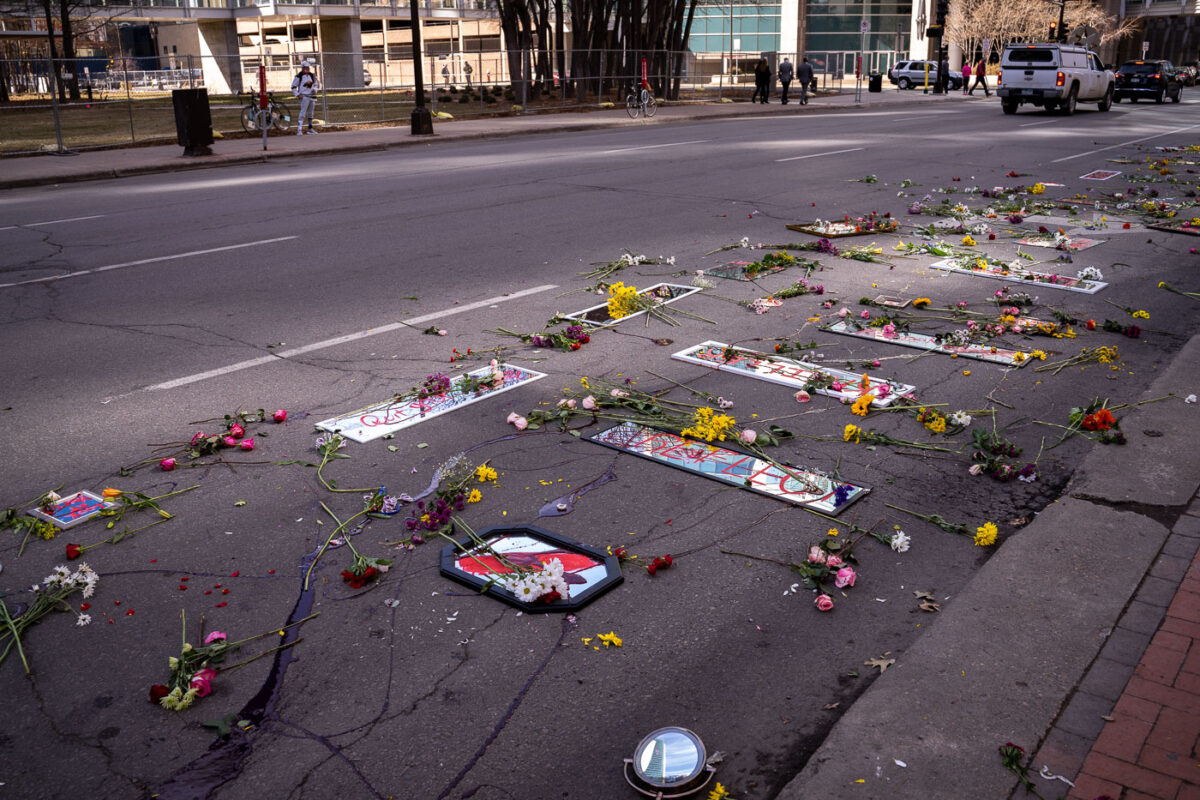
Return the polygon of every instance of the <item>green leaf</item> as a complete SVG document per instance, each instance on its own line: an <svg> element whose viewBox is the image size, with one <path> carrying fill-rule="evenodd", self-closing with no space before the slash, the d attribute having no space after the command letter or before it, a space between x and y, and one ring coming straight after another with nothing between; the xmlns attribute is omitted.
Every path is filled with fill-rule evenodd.
<svg viewBox="0 0 1200 800"><path fill-rule="evenodd" d="M397 446L393 445L388 445L387 448L390 452L397 452L399 448Z"/></svg>
<svg viewBox="0 0 1200 800"><path fill-rule="evenodd" d="M247 501L241 500L234 502L234 507L241 507L245 506Z"/></svg>
<svg viewBox="0 0 1200 800"><path fill-rule="evenodd" d="M581 434L578 430L572 430L568 431L568 433L573 436L577 438L580 438Z"/></svg>
<svg viewBox="0 0 1200 800"><path fill-rule="evenodd" d="M795 434L789 430L780 426L772 424L767 426L767 431L780 440L795 438Z"/></svg>
<svg viewBox="0 0 1200 800"><path fill-rule="evenodd" d="M219 719L201 722L203 727L214 728L217 736L222 739L226 739L230 736L232 727L237 717L236 713L230 713ZM247 722L243 720L237 723L239 727L244 727Z"/></svg>
<svg viewBox="0 0 1200 800"><path fill-rule="evenodd" d="M423 443L419 443L415 446L419 449L424 449L429 447L428 443L427 443L421 442Z"/></svg>

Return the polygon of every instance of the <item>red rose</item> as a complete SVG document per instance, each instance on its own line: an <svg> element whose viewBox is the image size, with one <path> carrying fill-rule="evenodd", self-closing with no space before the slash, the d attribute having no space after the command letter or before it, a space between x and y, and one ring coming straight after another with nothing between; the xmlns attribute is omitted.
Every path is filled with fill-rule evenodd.
<svg viewBox="0 0 1200 800"><path fill-rule="evenodd" d="M990 241L991 240L995 240L997 236L993 233L989 233L988 237Z"/></svg>
<svg viewBox="0 0 1200 800"><path fill-rule="evenodd" d="M279 409L273 413L273 420L277 423L281 423L285 422L287 418L287 414L286 410Z"/></svg>
<svg viewBox="0 0 1200 800"><path fill-rule="evenodd" d="M349 570L344 570L341 572L341 576L345 582L349 583L357 578L357 576Z"/></svg>
<svg viewBox="0 0 1200 800"><path fill-rule="evenodd" d="M590 335L583 335L579 341L583 344L591 343L590 342Z"/></svg>
<svg viewBox="0 0 1200 800"><path fill-rule="evenodd" d="M657 570L657 566L655 563L651 563L651 564L647 566L647 570L650 575L654 576Z"/></svg>
<svg viewBox="0 0 1200 800"><path fill-rule="evenodd" d="M580 342L572 342L569 348L573 351L578 351L582 346Z"/></svg>
<svg viewBox="0 0 1200 800"><path fill-rule="evenodd" d="M664 560L666 566L669 567L673 565L673 560L672 555L668 554L663 557L663 562Z"/></svg>
<svg viewBox="0 0 1200 800"><path fill-rule="evenodd" d="M366 569L362 575L362 581L365 583L375 579L379 575L379 571L373 566L371 566Z"/></svg>
<svg viewBox="0 0 1200 800"><path fill-rule="evenodd" d="M1086 329L1090 331L1095 330L1096 324L1095 319L1088 319L1086 322Z"/></svg>
<svg viewBox="0 0 1200 800"><path fill-rule="evenodd" d="M66 544L66 556L69 560L73 560L77 558L82 554L83 550L82 546L78 544Z"/></svg>
<svg viewBox="0 0 1200 800"><path fill-rule="evenodd" d="M237 439L241 439L245 434L245 430L243 426L235 422L229 429L229 434Z"/></svg>
<svg viewBox="0 0 1200 800"><path fill-rule="evenodd" d="M155 684L150 687L148 695L149 702L154 703L158 703L161 699L169 694L170 690L168 686L161 684Z"/></svg>

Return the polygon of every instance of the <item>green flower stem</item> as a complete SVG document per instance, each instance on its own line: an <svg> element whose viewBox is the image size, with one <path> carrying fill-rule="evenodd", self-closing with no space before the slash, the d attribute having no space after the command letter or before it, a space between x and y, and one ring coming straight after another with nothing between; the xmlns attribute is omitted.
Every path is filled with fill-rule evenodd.
<svg viewBox="0 0 1200 800"><path fill-rule="evenodd" d="M272 635L277 635L279 631L284 631L302 624L320 615L321 612L314 612L306 617L278 628L274 628L266 632L229 643L228 647L240 647L246 643Z"/></svg>
<svg viewBox="0 0 1200 800"><path fill-rule="evenodd" d="M959 523L951 523L947 521L939 515L926 515L897 506L885 503L886 507L903 512L915 517L929 522L937 526L947 532L962 535L970 535L966 525Z"/></svg>
<svg viewBox="0 0 1200 800"><path fill-rule="evenodd" d="M227 666L221 666L218 670L222 673L228 672L249 664L269 654L289 648L298 644L304 641L303 636L289 643L273 647L248 659L233 665Z"/></svg>
<svg viewBox="0 0 1200 800"><path fill-rule="evenodd" d="M794 566L791 562L787 562L772 558L752 555L735 551L721 549L719 552L723 554L727 554L776 564L790 568Z"/></svg>
<svg viewBox="0 0 1200 800"><path fill-rule="evenodd" d="M8 644L0 655L0 664L2 664L10 649L15 645L27 675L31 673L28 661L23 651L20 638L20 633L3 600L0 600L0 620L9 631L12 639Z"/></svg>
<svg viewBox="0 0 1200 800"><path fill-rule="evenodd" d="M317 475L321 483L328 491L336 493L358 493L369 492L374 493L378 487L351 489L341 489L333 487L326 480L323 475L323 469L329 461L332 454L336 452L336 448L322 453L322 460L320 464L317 468Z"/></svg>
<svg viewBox="0 0 1200 800"><path fill-rule="evenodd" d="M333 539L351 522L358 517L363 516L366 512L365 510L357 513L344 522L340 522L327 538L317 553L305 574L304 589L308 589L311 575L321 557ZM321 506L336 522L337 518L333 513L322 501ZM347 535L346 540L349 545L352 552L358 557L358 555Z"/></svg>

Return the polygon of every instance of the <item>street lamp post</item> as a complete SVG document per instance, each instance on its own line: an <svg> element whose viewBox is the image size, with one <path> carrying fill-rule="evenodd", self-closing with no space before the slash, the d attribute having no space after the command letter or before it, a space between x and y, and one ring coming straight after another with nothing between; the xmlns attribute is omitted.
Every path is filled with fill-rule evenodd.
<svg viewBox="0 0 1200 800"><path fill-rule="evenodd" d="M424 87L418 3L410 2L412 34L412 50L414 69L415 93L415 105L411 115L411 135L433 135L432 117L424 102Z"/></svg>

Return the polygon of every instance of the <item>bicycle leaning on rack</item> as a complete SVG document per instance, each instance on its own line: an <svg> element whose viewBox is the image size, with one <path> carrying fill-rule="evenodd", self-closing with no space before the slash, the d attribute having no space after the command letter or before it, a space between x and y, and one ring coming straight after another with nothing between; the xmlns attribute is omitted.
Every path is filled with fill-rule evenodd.
<svg viewBox="0 0 1200 800"><path fill-rule="evenodd" d="M648 118L655 116L657 105L653 92L644 82L639 90L636 86L626 97L626 110L630 117L635 119L641 114Z"/></svg>
<svg viewBox="0 0 1200 800"><path fill-rule="evenodd" d="M272 93L268 92L267 109L271 122L269 127L280 132L287 132L292 118L290 110L283 102L275 100ZM251 93L248 105L242 110L241 119L243 129L248 133L260 133L258 118L259 109L257 93Z"/></svg>

